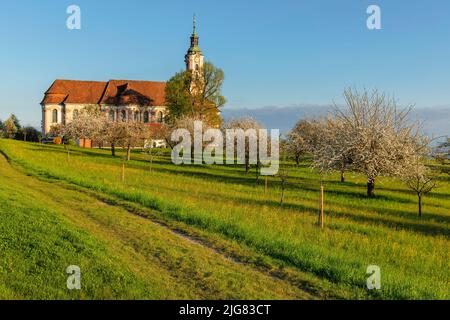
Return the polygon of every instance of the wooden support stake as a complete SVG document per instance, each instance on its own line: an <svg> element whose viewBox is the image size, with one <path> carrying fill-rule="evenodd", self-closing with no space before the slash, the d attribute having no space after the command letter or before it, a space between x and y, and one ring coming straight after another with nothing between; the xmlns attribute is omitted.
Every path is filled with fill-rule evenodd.
<svg viewBox="0 0 450 320"><path fill-rule="evenodd" d="M319 225L323 230L324 226L324 187L325 186L321 185L320 190L320 206L319 221Z"/></svg>
<svg viewBox="0 0 450 320"><path fill-rule="evenodd" d="M153 155L151 153L153 151L150 150L150 173L152 173L153 159Z"/></svg>
<svg viewBox="0 0 450 320"><path fill-rule="evenodd" d="M267 193L268 185L268 178L269 177L265 176L265 193Z"/></svg>

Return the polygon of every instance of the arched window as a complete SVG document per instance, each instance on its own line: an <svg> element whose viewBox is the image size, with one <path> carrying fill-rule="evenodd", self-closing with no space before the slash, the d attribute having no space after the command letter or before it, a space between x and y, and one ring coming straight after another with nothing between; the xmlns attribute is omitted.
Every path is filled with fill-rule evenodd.
<svg viewBox="0 0 450 320"><path fill-rule="evenodd" d="M123 110L121 112L121 118L120 116L121 121L125 122L126 120L126 112L127 111Z"/></svg>
<svg viewBox="0 0 450 320"><path fill-rule="evenodd" d="M134 113L134 121L137 122L139 121L139 113L140 112L136 111Z"/></svg>
<svg viewBox="0 0 450 320"><path fill-rule="evenodd" d="M78 110L74 110L73 113L73 119L76 119L77 118L79 114Z"/></svg>
<svg viewBox="0 0 450 320"><path fill-rule="evenodd" d="M160 110L157 115L157 119L158 123L163 123L164 121L164 117L162 112Z"/></svg>
<svg viewBox="0 0 450 320"><path fill-rule="evenodd" d="M58 110L54 109L52 112L52 123L58 123Z"/></svg>
<svg viewBox="0 0 450 320"><path fill-rule="evenodd" d="M144 122L144 123L148 123L149 121L149 113L150 112L146 111L144 113L144 120L143 118Z"/></svg>
<svg viewBox="0 0 450 320"><path fill-rule="evenodd" d="M199 65L197 63L195 67L196 71L199 71Z"/></svg>
<svg viewBox="0 0 450 320"><path fill-rule="evenodd" d="M113 121L111 122L115 121L115 112L112 108L109 112L109 121Z"/></svg>

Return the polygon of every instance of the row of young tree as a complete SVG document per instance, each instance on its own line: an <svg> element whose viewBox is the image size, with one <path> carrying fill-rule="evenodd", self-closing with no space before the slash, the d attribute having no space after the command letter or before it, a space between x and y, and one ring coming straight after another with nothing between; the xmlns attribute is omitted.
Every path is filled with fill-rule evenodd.
<svg viewBox="0 0 450 320"><path fill-rule="evenodd" d="M39 142L42 137L41 133L33 127L27 126L22 127L18 118L13 114L9 118L4 121L0 120L0 138L6 138L26 141L33 142Z"/></svg>
<svg viewBox="0 0 450 320"><path fill-rule="evenodd" d="M51 128L51 135L62 137L67 149L70 141L78 140L82 145L81 141L86 140L90 140L100 147L105 146L110 147L112 156L116 156L116 148L122 148L126 150L126 159L130 160L132 150L136 148L144 148L153 140L164 140L169 148L173 148L177 142L172 140L172 132L177 129L187 129L194 137L194 121L202 121L204 131L210 128L217 128L216 121L212 122L206 119L196 116L182 115L163 125L150 126L137 121L120 122L112 121L96 106L90 106L81 111L77 117L71 122L65 125L58 125ZM244 117L231 120L221 125L222 130L231 129L241 129L246 132L249 129L255 129L256 132L264 127L254 119L248 117ZM245 169L248 173L250 169L249 154L250 147L248 138L245 142ZM208 142L205 141L205 146Z"/></svg>
<svg viewBox="0 0 450 320"><path fill-rule="evenodd" d="M449 141L439 147L438 157L432 157L431 140L428 136L422 134L420 122L412 121L411 116L412 107L403 108L399 107L395 98L375 90L371 92L348 89L344 92L346 107L342 108L336 106L329 116L316 119L307 119L299 121L293 130L289 133L284 152L294 157L298 165L303 155L313 155L312 167L324 174L338 169L341 181L345 182L346 171L355 171L364 174L367 179L367 197L374 197L376 180L381 176L390 176L399 178L417 195L419 216L422 216L422 198L436 188L439 174L429 162L437 159L441 161L440 170L449 173L448 153ZM195 120L205 120L205 113L199 112L202 108L189 108L190 104L194 107L196 99L186 94L180 101L192 101L183 107L172 102L172 119L166 128L169 132L175 128L190 128ZM257 130L264 127L253 118L240 118L222 124L222 129L253 129ZM178 89L172 91L172 97L180 97L189 92L188 87L175 85L182 77L177 74L175 83L169 87ZM287 172L282 166L278 175L281 180L282 190L286 183L288 176ZM220 96L220 81L213 87ZM246 160L248 160L249 141L246 140ZM206 125L218 126L215 118ZM246 173L250 170L249 162L245 161ZM257 178L259 164L256 164Z"/></svg>
<svg viewBox="0 0 450 320"><path fill-rule="evenodd" d="M126 122L118 121L112 121L102 112L98 106L88 106L80 112L76 118L66 125L59 125L51 127L51 134L55 136L59 136L63 138L63 142L69 152L68 146L71 141L78 140L79 142L89 140L101 147L106 146L110 147L112 156L116 156L116 148L122 148L126 150L126 160L130 160L131 156L131 150L134 148L142 148L150 141L161 138L159 126L149 126L143 123L136 121L130 121Z"/></svg>
<svg viewBox="0 0 450 320"><path fill-rule="evenodd" d="M411 107L401 109L394 98L375 90L371 92L347 89L344 94L346 105L345 109L335 106L333 112L325 117L299 121L288 136L286 147L289 154L293 155L298 165L302 156L308 154L313 156L312 166L322 173L337 169L341 174L341 181L345 182L345 173L350 170L364 174L367 179L367 197L374 197L376 180L382 175L398 177L412 190L417 194L419 206L419 215L422 216L422 197L437 187L437 173L427 164L431 158L430 138L421 133L421 123L412 121L410 115Z"/></svg>
<svg viewBox="0 0 450 320"><path fill-rule="evenodd" d="M450 139L448 136L446 140L446 141L443 142L439 144L437 148L434 149L434 157L439 165L439 169L443 172L450 175Z"/></svg>

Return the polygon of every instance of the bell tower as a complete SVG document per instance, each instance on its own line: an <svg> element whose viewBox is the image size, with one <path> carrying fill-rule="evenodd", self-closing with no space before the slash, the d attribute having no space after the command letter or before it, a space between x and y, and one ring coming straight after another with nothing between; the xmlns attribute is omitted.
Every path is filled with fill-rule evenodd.
<svg viewBox="0 0 450 320"><path fill-rule="evenodd" d="M199 37L196 30L196 17L194 14L193 21L193 32L190 38L190 47L187 52L185 56L186 70L193 72L194 75L199 73L203 67L204 63L204 57L199 46Z"/></svg>

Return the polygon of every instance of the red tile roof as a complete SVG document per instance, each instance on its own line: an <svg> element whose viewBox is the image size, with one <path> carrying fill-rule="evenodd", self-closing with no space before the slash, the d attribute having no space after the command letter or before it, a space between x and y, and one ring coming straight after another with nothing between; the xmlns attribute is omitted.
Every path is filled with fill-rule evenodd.
<svg viewBox="0 0 450 320"><path fill-rule="evenodd" d="M70 80L56 80L46 92L42 104L78 103L83 104L107 104L120 105L135 104L149 106L165 106L165 82L121 80L111 80L107 82L82 81Z"/></svg>
<svg viewBox="0 0 450 320"><path fill-rule="evenodd" d="M165 106L165 90L166 82L137 81L127 80L110 80L107 86L104 94L100 102L102 104L125 105L130 104L134 104L148 106Z"/></svg>
<svg viewBox="0 0 450 320"><path fill-rule="evenodd" d="M70 103L97 104L105 90L106 82L83 81L65 80L56 80L46 92L42 104L46 104L53 103L51 104Z"/></svg>

